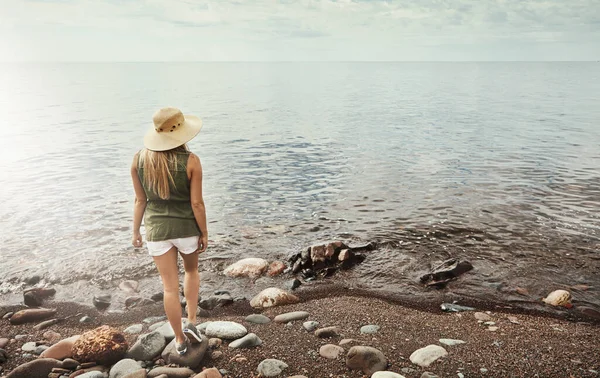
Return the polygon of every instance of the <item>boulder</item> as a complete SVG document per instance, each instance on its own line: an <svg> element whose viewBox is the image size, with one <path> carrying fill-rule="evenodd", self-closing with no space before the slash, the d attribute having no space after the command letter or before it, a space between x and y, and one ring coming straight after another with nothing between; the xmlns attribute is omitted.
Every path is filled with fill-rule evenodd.
<svg viewBox="0 0 600 378"><path fill-rule="evenodd" d="M208 349L208 338L203 337L201 343L197 344L191 344L188 348L187 352L183 355L178 354L175 347L175 340L172 340L163 351L161 355L162 359L168 364L175 364L181 366L185 366L194 369L198 367L202 361Z"/></svg>
<svg viewBox="0 0 600 378"><path fill-rule="evenodd" d="M122 378L126 377L129 373L137 372L141 367L140 363L132 359L125 359L118 361L115 365L111 367L109 374L109 378Z"/></svg>
<svg viewBox="0 0 600 378"><path fill-rule="evenodd" d="M73 358L81 362L88 362L93 361L100 365L110 365L118 361L124 357L128 349L128 344L124 335L117 330L105 325L84 333L75 343L72 350Z"/></svg>
<svg viewBox="0 0 600 378"><path fill-rule="evenodd" d="M166 339L157 331L156 331L139 336L137 340L127 353L127 357L139 361L148 361L152 360L162 352L166 344Z"/></svg>
<svg viewBox="0 0 600 378"><path fill-rule="evenodd" d="M27 309L21 310L13 314L10 318L10 323L14 325L22 324L30 322L38 322L49 318L54 316L58 310L52 309L39 308L37 309Z"/></svg>
<svg viewBox="0 0 600 378"><path fill-rule="evenodd" d="M74 344L80 337L80 335L75 335L68 338L62 340L51 346L40 354L40 358L50 358L60 360L72 357L72 349Z"/></svg>
<svg viewBox="0 0 600 378"><path fill-rule="evenodd" d="M367 375L371 375L378 371L384 371L387 367L387 360L383 353L377 349L366 346L354 346L349 351L347 355L346 362L347 367L354 370L360 370Z"/></svg>
<svg viewBox="0 0 600 378"><path fill-rule="evenodd" d="M298 297L285 291L278 288L271 287L266 289L262 291L257 295L250 301L250 305L255 308L264 308L283 305L290 304L298 303L300 301Z"/></svg>
<svg viewBox="0 0 600 378"><path fill-rule="evenodd" d="M447 355L447 351L442 347L437 345L430 345L419 349L412 353L409 358L412 363L422 367L428 367L432 363L438 359Z"/></svg>
<svg viewBox="0 0 600 378"><path fill-rule="evenodd" d="M47 378L54 368L61 368L62 362L58 360L49 358L40 358L35 360L25 363L17 367L10 372L5 378Z"/></svg>
<svg viewBox="0 0 600 378"><path fill-rule="evenodd" d="M259 258L245 258L234 263L229 266L224 270L224 274L230 277L245 277L256 278L262 275L267 269L269 265L267 261L263 259Z"/></svg>

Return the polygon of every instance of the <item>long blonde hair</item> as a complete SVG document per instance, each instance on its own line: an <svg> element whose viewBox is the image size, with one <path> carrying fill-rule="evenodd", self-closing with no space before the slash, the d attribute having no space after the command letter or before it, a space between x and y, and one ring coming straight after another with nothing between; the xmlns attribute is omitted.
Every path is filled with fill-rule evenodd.
<svg viewBox="0 0 600 378"><path fill-rule="evenodd" d="M185 152L189 152L186 144L167 151L152 151L144 148L140 153L139 158L139 164L144 170L143 178L147 188L158 195L161 199L166 200L170 198L170 186L175 184L172 172L176 170L177 166L177 153Z"/></svg>

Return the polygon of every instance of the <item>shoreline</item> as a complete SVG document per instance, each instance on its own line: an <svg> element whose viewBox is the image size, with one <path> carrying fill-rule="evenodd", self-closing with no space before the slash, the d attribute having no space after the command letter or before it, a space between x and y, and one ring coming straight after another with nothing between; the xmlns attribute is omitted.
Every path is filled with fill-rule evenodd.
<svg viewBox="0 0 600 378"><path fill-rule="evenodd" d="M427 306L420 309L354 293L347 295L336 293L313 292L300 294L301 303L258 310L251 307L248 301L237 301L230 305L210 310L208 318L198 318L198 322L228 320L243 324L263 340L263 345L252 349L229 349L224 341L219 358L205 357L199 370L203 367L215 367L229 371L229 377L254 377L257 366L263 358L278 358L289 365L282 377L300 374L310 377L368 377L362 373L346 368L344 355L332 361L319 356L319 348L326 344L337 344L344 338L356 339L360 345L369 345L382 351L388 360L389 369L406 377L420 377L425 370L435 373L440 377L456 376L459 371L466 376L519 376L562 377L572 375L578 377L595 377L600 366L600 323L585 323L530 314L509 312L502 308L487 312L500 328L493 333L474 318L475 311L452 313L427 311ZM24 342L40 340L47 329L58 331L64 338L106 324L121 330L148 317L165 315L161 303L133 309L122 313L101 312L92 307L70 303L48 302L45 307L58 309L58 316L63 318L78 314L89 315L94 321L89 324L80 324L78 315L42 331L33 330L33 323L16 326L5 320L0 321L0 337L14 338L18 334L30 335L23 340L11 342L7 347L9 357L0 376L32 358L22 358L19 348ZM272 319L276 315L291 311L306 311L311 314L308 320L316 320L323 326L336 326L340 328L340 336L329 339L321 339L302 328L302 320L287 325L272 322L264 325L249 324L243 320L248 314L261 313ZM464 340L466 344L446 347L449 354L426 369L411 363L408 358L414 350L437 342L441 338L454 338ZM372 335L360 334L359 327L374 323L381 327L381 331ZM3 306L1 312L18 309L25 306ZM128 335L129 346L135 341L136 335ZM540 359L539 364L529 357L530 353ZM237 354L242 354L243 362L236 362ZM478 307L476 311L481 312L486 308ZM548 345L548 349L541 351L543 345Z"/></svg>

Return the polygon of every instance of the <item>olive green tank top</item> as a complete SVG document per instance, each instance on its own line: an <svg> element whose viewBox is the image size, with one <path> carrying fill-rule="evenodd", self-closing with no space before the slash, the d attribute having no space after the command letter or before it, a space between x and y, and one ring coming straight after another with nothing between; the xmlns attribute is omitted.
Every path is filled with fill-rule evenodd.
<svg viewBox="0 0 600 378"><path fill-rule="evenodd" d="M170 198L166 200L161 199L158 194L149 189L144 181L144 168L143 163L138 158L138 175L146 193L147 201L144 220L147 241L158 241L195 236L199 236L201 233L194 216L191 204L190 193L190 182L187 175L187 164L190 152L177 152L177 165L175 171L171 171L175 186L171 182L170 191Z"/></svg>

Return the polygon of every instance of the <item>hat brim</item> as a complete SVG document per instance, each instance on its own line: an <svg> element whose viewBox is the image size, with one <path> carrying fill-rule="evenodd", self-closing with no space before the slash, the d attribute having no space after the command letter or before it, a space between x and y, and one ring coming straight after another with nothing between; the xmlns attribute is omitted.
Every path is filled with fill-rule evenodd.
<svg viewBox="0 0 600 378"><path fill-rule="evenodd" d="M193 139L200 131L202 127L202 120L196 116L188 115L184 115L185 122L175 130L172 131L158 132L152 127L147 133L144 138L144 145L148 150L157 151L165 151L173 149L186 143Z"/></svg>

